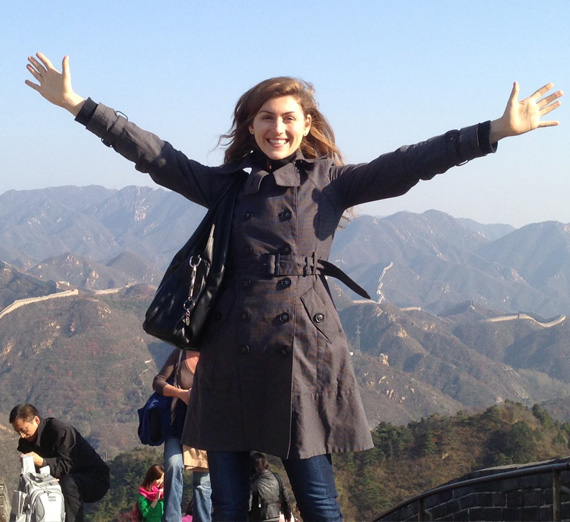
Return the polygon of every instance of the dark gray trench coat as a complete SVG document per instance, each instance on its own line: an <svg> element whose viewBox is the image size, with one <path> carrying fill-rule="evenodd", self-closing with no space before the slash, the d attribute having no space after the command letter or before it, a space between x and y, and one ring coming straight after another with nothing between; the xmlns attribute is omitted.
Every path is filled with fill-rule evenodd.
<svg viewBox="0 0 570 522"><path fill-rule="evenodd" d="M337 166L329 159L306 160L299 152L296 159L273 172L262 171L245 158L242 162L215 168L196 163L156 136L142 130L100 103L86 126L106 143L135 164L137 170L150 174L154 181L207 208L230 179L245 168L249 174L238 196L232 223L230 272L209 321L191 395L183 438L185 444L206 450L235 451L257 450L285 458L304 458L332 452L364 450L372 447L370 430L361 401L346 338L322 274L314 273L315 260L328 258L333 236L345 209L366 202L402 195L421 179L429 179L455 165L486 154L478 139L478 126L469 127L385 154L368 164ZM274 266L277 259L278 269L268 272L263 263Z"/></svg>

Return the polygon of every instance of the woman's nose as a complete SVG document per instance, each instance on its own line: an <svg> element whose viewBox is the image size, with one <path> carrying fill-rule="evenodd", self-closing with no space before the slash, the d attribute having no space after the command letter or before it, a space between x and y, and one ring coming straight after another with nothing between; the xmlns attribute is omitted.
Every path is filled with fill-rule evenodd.
<svg viewBox="0 0 570 522"><path fill-rule="evenodd" d="M275 121L275 129L276 133L281 134L283 131L284 133L285 126L283 120L279 118L278 117Z"/></svg>

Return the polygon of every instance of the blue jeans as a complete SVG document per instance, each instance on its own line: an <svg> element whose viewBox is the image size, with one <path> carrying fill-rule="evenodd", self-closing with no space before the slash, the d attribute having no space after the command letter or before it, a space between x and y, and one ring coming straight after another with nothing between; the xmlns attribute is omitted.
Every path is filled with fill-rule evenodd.
<svg viewBox="0 0 570 522"><path fill-rule="evenodd" d="M165 470L164 481L164 511L162 522L180 522L182 517L183 479L184 466L183 462L182 445L179 437L169 436L166 440L164 446L164 466ZM198 522L210 522L211 502L211 490L209 474L205 473L193 472L193 494L194 500L193 521Z"/></svg>
<svg viewBox="0 0 570 522"><path fill-rule="evenodd" d="M212 509L210 476L208 472L203 472L193 471L193 522L211 522L211 509Z"/></svg>
<svg viewBox="0 0 570 522"><path fill-rule="evenodd" d="M304 522L341 522L342 517L338 503L331 458L330 455L320 455L307 459L283 459L282 461L287 472L302 517ZM247 522L248 517L250 486L249 487L250 465L249 452L209 452L208 457L212 486L213 522Z"/></svg>

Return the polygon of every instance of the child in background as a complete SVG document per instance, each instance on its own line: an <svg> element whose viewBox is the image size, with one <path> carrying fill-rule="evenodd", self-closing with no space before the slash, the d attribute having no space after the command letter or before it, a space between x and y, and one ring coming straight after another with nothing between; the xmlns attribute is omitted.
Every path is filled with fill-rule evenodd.
<svg viewBox="0 0 570 522"><path fill-rule="evenodd" d="M164 491L163 487L164 479L164 468L160 465L153 465L148 469L143 482L139 488L139 493L137 501L143 522L160 522L164 511Z"/></svg>

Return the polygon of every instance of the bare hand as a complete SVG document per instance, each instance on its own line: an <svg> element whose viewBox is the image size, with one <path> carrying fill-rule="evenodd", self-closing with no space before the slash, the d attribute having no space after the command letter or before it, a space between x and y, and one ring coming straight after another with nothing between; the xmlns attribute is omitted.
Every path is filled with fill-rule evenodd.
<svg viewBox="0 0 570 522"><path fill-rule="evenodd" d="M187 405L189 404L190 397L191 391L190 389L186 390L182 390L182 391L179 398Z"/></svg>
<svg viewBox="0 0 570 522"><path fill-rule="evenodd" d="M34 465L38 468L42 467L44 463L44 459L41 456L34 452L30 452L26 454L21 454L20 458L23 459L23 457L27 456L31 456L33 457Z"/></svg>
<svg viewBox="0 0 570 522"><path fill-rule="evenodd" d="M553 88L553 84L549 83L543 86L530 96L520 101L518 100L519 86L515 81L506 107L502 117L491 122L491 142L495 142L505 137L519 135L541 127L547 127L560 125L558 121L550 120L541 120L542 117L554 110L561 105L561 101L557 100L564 94L560 90L543 97L549 91Z"/></svg>
<svg viewBox="0 0 570 522"><path fill-rule="evenodd" d="M69 65L69 57L65 56L62 61L62 72L60 73L46 56L41 53L36 53L37 59L32 56L28 57L29 62L26 67L38 83L34 83L29 80L25 81L26 85L37 91L47 100L56 105L64 108L77 115L83 104L84 99L73 91L71 83L71 77Z"/></svg>

